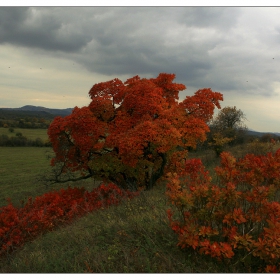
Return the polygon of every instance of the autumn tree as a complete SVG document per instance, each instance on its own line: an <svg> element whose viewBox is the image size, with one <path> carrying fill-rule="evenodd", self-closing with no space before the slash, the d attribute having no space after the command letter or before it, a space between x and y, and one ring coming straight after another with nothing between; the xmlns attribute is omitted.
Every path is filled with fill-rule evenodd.
<svg viewBox="0 0 280 280"><path fill-rule="evenodd" d="M222 109L221 109L216 117L212 119L210 124L211 130L210 138L216 135L221 135L225 138L231 139L230 143L235 144L240 143L244 141L244 139L247 128L244 122L246 119L245 115L242 111L242 110L236 108L236 106L232 107L227 106Z"/></svg>
<svg viewBox="0 0 280 280"><path fill-rule="evenodd" d="M208 88L198 90L193 96L187 96L183 101L179 101L179 92L186 89L185 85L173 82L175 74L160 73L158 77L148 79L137 76L130 78L124 83L117 78L107 82L103 82L93 85L89 92L91 100L89 105L81 108L75 107L71 115L64 117L56 117L49 128L48 133L55 155L51 162L53 166L57 166L54 181L59 182L70 180L74 181L91 177L104 180L110 181L123 188L135 190L139 188L151 189L155 184L167 171L177 169L187 156L187 152L190 147L195 148L198 142L206 140L206 134L209 130L207 122L212 118L215 106L220 108L219 101L223 100L221 93L215 92ZM69 177L63 179L64 174L76 174L80 173L78 177Z"/></svg>

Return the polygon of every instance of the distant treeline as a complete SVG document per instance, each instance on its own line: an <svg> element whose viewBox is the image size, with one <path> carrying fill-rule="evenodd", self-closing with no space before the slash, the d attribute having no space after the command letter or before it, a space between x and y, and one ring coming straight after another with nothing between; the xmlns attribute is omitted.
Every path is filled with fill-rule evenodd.
<svg viewBox="0 0 280 280"><path fill-rule="evenodd" d="M0 120L0 127L11 128L24 128L39 129L37 128L43 129L47 129L49 126L51 122L52 121L44 120L37 121L35 120L29 119L25 118L27 119L16 121L18 120Z"/></svg>
<svg viewBox="0 0 280 280"><path fill-rule="evenodd" d="M12 109L6 109L0 108L0 119L12 119L29 117L32 118L32 117L39 118L49 119L53 119L55 115L52 114L44 111L28 111Z"/></svg>
<svg viewBox="0 0 280 280"><path fill-rule="evenodd" d="M49 113L41 111L30 111L10 110L0 109L0 127L24 128L48 128L50 124L53 120L55 116Z"/></svg>
<svg viewBox="0 0 280 280"><path fill-rule="evenodd" d="M0 138L0 146L11 147L23 147L27 146L42 147L50 147L51 145L52 144L48 141L44 141L40 138L36 138L35 140L28 139L20 133L17 133L16 136L12 136L10 137L6 135L1 135Z"/></svg>

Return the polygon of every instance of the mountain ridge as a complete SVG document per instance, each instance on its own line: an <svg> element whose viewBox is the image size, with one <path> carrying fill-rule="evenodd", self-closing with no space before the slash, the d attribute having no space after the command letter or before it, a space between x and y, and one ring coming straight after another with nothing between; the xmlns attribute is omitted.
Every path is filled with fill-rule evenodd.
<svg viewBox="0 0 280 280"><path fill-rule="evenodd" d="M55 109L39 106L30 105L26 105L18 108L0 108L2 110L22 111L42 112L45 112L55 116L66 116L71 114L73 109L74 108L59 109Z"/></svg>

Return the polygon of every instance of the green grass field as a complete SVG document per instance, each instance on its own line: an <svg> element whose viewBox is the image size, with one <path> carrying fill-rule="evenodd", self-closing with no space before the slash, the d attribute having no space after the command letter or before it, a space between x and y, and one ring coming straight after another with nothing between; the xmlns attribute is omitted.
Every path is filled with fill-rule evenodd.
<svg viewBox="0 0 280 280"><path fill-rule="evenodd" d="M81 273L85 272L104 273L202 273L243 272L242 270L235 270L222 263L215 262L209 258L201 256L189 250L180 250L176 245L178 240L168 224L166 210L170 208L165 195L165 188L162 184L149 191L144 193L130 201L124 201L120 205L90 213L84 217L76 220L72 224L60 227L49 233L42 235L6 256L0 260L0 273ZM49 157L52 153L51 148L22 147L16 148L0 147L0 206L6 205L5 198L9 196L16 205L20 205L20 200L25 200L30 196L38 196L51 190L47 188L37 179L50 170ZM219 161L211 151L206 153L200 152L189 155L193 157L201 157L206 165L212 169ZM88 180L74 185L86 186L90 188L94 187L94 180ZM68 184L60 184L53 187L57 189L66 188ZM236 153L242 152L240 148L236 148Z"/></svg>
<svg viewBox="0 0 280 280"><path fill-rule="evenodd" d="M6 204L6 198L10 197L12 201L17 205L19 200L24 200L30 196L35 196L39 194L43 194L47 190L38 184L38 177L49 169L49 159L47 159L47 155L51 152L50 148L21 147L0 147L0 205L2 206Z"/></svg>
<svg viewBox="0 0 280 280"><path fill-rule="evenodd" d="M48 140L47 130L45 129L32 129L18 128L14 128L14 132L10 132L9 129L9 128L0 127L0 135L6 135L10 137L15 136L16 136L16 133L23 133L21 134L27 138L27 139L36 140L36 138L40 138L44 141Z"/></svg>
<svg viewBox="0 0 280 280"><path fill-rule="evenodd" d="M53 154L51 148L41 147L0 147L0 207L7 204L6 199L9 197L15 205L19 205L23 199L24 202L30 197L41 195L53 189L67 188L68 185L73 185L73 184L57 184L47 188L40 180L42 176L51 171L50 162L50 158ZM74 184L76 185L83 185L88 188L92 185L92 180L87 180L87 182L81 182Z"/></svg>

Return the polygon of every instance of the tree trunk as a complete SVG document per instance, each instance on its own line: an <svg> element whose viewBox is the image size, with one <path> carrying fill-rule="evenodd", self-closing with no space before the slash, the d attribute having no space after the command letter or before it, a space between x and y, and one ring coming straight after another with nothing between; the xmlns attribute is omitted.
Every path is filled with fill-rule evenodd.
<svg viewBox="0 0 280 280"><path fill-rule="evenodd" d="M160 167L157 171L153 172L153 167L149 168L147 176L149 176L149 179L147 183L146 184L146 190L149 190L153 188L157 180L162 177L164 173L164 169L166 165L167 161L167 157L166 154L161 153L159 154L162 159L162 162Z"/></svg>

